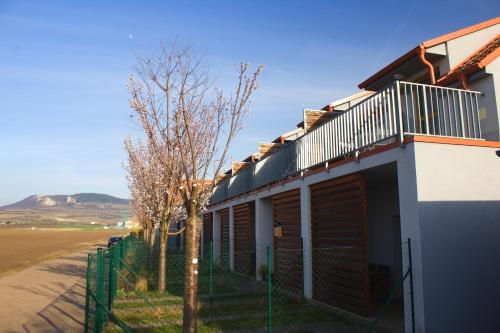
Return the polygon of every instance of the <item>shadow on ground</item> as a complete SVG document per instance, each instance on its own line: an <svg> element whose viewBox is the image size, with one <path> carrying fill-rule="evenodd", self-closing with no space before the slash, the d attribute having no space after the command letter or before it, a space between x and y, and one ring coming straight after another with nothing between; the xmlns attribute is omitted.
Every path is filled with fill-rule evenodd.
<svg viewBox="0 0 500 333"><path fill-rule="evenodd" d="M62 294L54 301L42 310L38 312L36 316L22 326L26 333L73 332L79 332L83 331L83 323L85 303L85 292L84 279L75 284L63 294Z"/></svg>

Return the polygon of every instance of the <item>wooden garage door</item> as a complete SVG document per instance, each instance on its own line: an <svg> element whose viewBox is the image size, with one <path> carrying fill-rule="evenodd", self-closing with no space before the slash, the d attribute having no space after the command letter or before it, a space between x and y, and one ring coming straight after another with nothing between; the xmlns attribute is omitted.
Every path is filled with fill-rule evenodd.
<svg viewBox="0 0 500 333"><path fill-rule="evenodd" d="M227 261L228 261L229 253L229 208L224 209L220 210L220 221L221 225L220 229L221 249L221 257Z"/></svg>
<svg viewBox="0 0 500 333"><path fill-rule="evenodd" d="M299 293L303 293L302 245L301 232L300 188L275 195L272 198L273 216L274 228L281 228L281 235L275 233L273 242L274 254L274 274L279 284L286 289Z"/></svg>
<svg viewBox="0 0 500 333"><path fill-rule="evenodd" d="M255 252L254 207L254 202L234 206L233 211L234 215L233 219L234 223L234 267L236 271L250 275L255 272Z"/></svg>
<svg viewBox="0 0 500 333"><path fill-rule="evenodd" d="M309 186L311 193L311 224L313 255L313 297L318 300L363 315L367 315L369 308L369 277L367 251L367 220L365 186L363 174L357 173Z"/></svg>
<svg viewBox="0 0 500 333"><path fill-rule="evenodd" d="M207 248L212 240L213 242L213 217L212 219L213 214L212 213L208 213L203 215L203 236L204 244Z"/></svg>

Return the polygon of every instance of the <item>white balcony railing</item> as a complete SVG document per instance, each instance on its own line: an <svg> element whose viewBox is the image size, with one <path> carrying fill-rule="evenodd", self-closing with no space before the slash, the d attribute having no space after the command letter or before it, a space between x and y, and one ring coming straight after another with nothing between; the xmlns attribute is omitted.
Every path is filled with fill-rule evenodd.
<svg viewBox="0 0 500 333"><path fill-rule="evenodd" d="M311 131L294 141L288 143L272 154L217 185L211 198L211 204L216 203L293 175L329 161L362 151L377 144L384 144L397 139L402 143L405 135L426 135L481 139L478 100L479 92L397 81L388 87Z"/></svg>

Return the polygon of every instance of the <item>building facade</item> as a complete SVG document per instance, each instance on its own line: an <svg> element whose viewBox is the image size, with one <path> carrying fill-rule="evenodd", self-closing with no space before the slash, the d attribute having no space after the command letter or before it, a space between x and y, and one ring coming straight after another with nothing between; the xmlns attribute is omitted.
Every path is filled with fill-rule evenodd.
<svg viewBox="0 0 500 333"><path fill-rule="evenodd" d="M299 250L303 259L290 280L290 288L308 297L369 318L411 267L414 309L403 312L405 325L413 324L408 316L413 312L416 332L493 332L499 326L500 267L497 263L500 256L500 59L500 17L423 42L358 85L364 91L326 105L322 110L305 110L298 128L268 143L260 143L258 152L241 162L236 162L217 184L204 217L202 243L213 242L215 257L226 256L231 268L260 278L267 245L276 250ZM326 273L319 267L328 249L336 252L336 266ZM244 251L255 251L255 256L244 263L235 256ZM286 265L275 257L271 270L278 273ZM318 286L329 285L327 294ZM401 293L401 305L409 306ZM411 266L407 260L411 249Z"/></svg>

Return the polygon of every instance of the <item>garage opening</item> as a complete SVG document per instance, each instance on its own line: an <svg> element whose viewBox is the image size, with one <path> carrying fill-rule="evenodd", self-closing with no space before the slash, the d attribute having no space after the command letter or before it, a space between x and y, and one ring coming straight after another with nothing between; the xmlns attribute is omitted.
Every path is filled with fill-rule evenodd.
<svg viewBox="0 0 500 333"><path fill-rule="evenodd" d="M402 271L402 258L407 252L407 244L401 240L401 234L397 170L396 162L378 167L365 170L368 223L368 254L370 290L370 314L373 315L378 312L389 297L391 293L399 284L403 276ZM400 289L382 318L388 326L401 327L403 319L403 293Z"/></svg>

